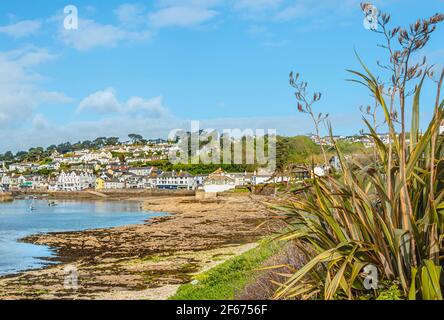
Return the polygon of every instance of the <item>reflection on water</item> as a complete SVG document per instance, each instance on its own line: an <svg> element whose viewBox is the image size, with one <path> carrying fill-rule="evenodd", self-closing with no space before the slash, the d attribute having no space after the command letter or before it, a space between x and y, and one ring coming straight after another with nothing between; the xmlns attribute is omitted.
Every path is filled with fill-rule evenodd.
<svg viewBox="0 0 444 320"><path fill-rule="evenodd" d="M21 238L38 233L76 231L90 229L115 227L125 225L143 223L144 220L164 214L141 212L139 202L85 201L73 201L17 200L12 203L0 203L0 275L10 274L29 269L39 268L49 263L41 259L51 257L54 253L47 247L17 242Z"/></svg>

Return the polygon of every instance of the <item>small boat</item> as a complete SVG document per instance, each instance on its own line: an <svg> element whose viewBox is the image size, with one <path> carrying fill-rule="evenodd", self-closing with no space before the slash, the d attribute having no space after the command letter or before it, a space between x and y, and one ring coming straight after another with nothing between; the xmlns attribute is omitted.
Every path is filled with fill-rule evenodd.
<svg viewBox="0 0 444 320"><path fill-rule="evenodd" d="M53 206L57 206L57 203L53 202L49 202L48 205L48 206L53 207Z"/></svg>
<svg viewBox="0 0 444 320"><path fill-rule="evenodd" d="M37 210L34 205L34 201L33 199L29 207L30 212L31 211L33 211Z"/></svg>

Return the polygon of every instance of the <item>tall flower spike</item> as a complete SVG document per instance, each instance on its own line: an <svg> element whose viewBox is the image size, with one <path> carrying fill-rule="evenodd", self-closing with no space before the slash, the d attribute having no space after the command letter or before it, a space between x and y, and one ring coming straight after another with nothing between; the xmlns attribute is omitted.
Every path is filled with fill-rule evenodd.
<svg viewBox="0 0 444 320"><path fill-rule="evenodd" d="M300 112L304 112L303 107L301 103L298 103L298 111Z"/></svg>

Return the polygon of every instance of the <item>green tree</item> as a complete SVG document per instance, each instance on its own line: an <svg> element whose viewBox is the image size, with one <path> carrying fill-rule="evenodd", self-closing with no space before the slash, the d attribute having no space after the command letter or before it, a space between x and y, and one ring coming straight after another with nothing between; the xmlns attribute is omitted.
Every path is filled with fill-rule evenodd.
<svg viewBox="0 0 444 320"><path fill-rule="evenodd" d="M119 144L119 138L117 137L110 137L105 140L105 144L108 146L114 146Z"/></svg>
<svg viewBox="0 0 444 320"><path fill-rule="evenodd" d="M137 134L131 133L133 134L129 134L128 136L131 140L133 144L136 144L142 141L143 140L143 136L139 134Z"/></svg>

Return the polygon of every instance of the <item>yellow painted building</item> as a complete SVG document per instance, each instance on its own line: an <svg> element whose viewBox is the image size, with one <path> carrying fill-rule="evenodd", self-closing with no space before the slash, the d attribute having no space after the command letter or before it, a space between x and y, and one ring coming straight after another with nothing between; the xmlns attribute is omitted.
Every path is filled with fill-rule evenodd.
<svg viewBox="0 0 444 320"><path fill-rule="evenodd" d="M105 188L105 180L104 180L101 178L97 178L95 182L95 190L104 190Z"/></svg>

